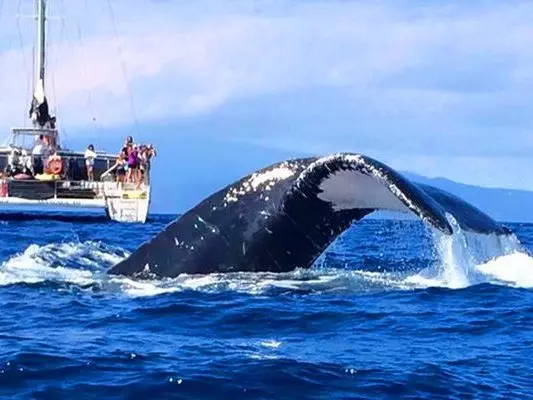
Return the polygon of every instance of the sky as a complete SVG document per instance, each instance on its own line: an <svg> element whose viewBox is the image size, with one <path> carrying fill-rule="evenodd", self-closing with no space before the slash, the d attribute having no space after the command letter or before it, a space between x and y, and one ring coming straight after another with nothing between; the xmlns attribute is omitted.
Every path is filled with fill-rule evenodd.
<svg viewBox="0 0 533 400"><path fill-rule="evenodd" d="M154 172L154 208L158 211L182 211L213 191L266 164L301 155L322 155L339 151L361 152L383 161L396 169L490 187L533 189L533 54L531 50L533 1L392 0L386 1L312 0L75 0L49 0L49 28L47 94L60 122L64 145L83 148L90 142L108 151L117 151L126 133L158 147L159 153ZM11 126L28 124L27 113L31 91L33 20L27 16L33 13L32 0L0 0L0 130L7 132Z"/></svg>

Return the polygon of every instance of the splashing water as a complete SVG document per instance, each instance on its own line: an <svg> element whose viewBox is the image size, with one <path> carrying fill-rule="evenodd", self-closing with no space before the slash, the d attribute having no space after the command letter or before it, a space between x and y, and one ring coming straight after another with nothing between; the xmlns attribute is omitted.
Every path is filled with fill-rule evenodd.
<svg viewBox="0 0 533 400"><path fill-rule="evenodd" d="M35 244L30 245L23 253L15 255L3 263L0 269L0 286L22 283L33 284L48 281L52 282L69 283L81 286L86 286L95 283L98 273L102 271L102 267L113 265L125 257L127 253L121 250L112 248L97 242L90 241L83 243L75 243L71 242L39 246Z"/></svg>
<svg viewBox="0 0 533 400"><path fill-rule="evenodd" d="M106 275L108 269L129 255L128 251L96 242L69 242L39 246L33 243L24 252L11 257L0 266L0 286L24 283L34 284L48 282L86 287L96 286L104 290L122 293L133 297L150 296L179 291L203 291L210 292L231 291L260 294L270 291L311 291L315 293L346 292L357 292L373 290L403 290L433 287L462 288L481 283L489 283L533 288L533 259L523 249L515 235L504 236L475 234L462 231L453 216L447 216L455 232L451 235L445 235L439 232L432 232L432 240L435 251L435 262L420 271L406 270L399 272L394 270L377 272L365 270L357 259L348 259L344 269L328 267L326 261L308 270L301 269L286 273L240 273L197 275L184 275L171 279L149 280L136 280L125 277Z"/></svg>
<svg viewBox="0 0 533 400"><path fill-rule="evenodd" d="M505 283L517 286L531 287L533 282L533 259L524 250L515 235L487 235L468 232L463 232L453 216L446 215L453 229L453 235L447 235L434 231L434 243L438 257L438 263L405 280L405 281L425 287L437 286L456 289L482 283L505 284Z"/></svg>

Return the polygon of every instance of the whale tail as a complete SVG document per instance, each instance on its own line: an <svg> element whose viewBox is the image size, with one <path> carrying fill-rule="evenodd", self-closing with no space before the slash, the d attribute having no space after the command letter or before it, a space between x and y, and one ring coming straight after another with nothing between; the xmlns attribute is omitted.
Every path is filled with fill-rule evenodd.
<svg viewBox="0 0 533 400"><path fill-rule="evenodd" d="M215 193L178 218L152 239L142 245L126 259L111 269L108 273L129 275L146 272L160 276L176 276L182 273L201 273L239 271L289 271L298 267L309 268L329 245L354 222L377 210L389 210L413 214L428 225L447 234L454 233L446 214L452 214L460 227L464 230L485 233L505 234L510 232L478 209L454 195L431 186L414 183L385 164L361 154L341 153L325 157L290 160L275 164L255 172Z"/></svg>

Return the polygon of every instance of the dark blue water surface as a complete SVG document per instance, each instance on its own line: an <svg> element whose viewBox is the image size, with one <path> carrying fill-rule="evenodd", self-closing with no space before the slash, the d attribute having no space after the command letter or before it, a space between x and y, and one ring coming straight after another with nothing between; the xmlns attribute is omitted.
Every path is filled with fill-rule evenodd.
<svg viewBox="0 0 533 400"><path fill-rule="evenodd" d="M101 220L69 219L47 220L15 217L0 223L0 303L0 394L2 398L65 399L69 398L306 399L440 398L445 399L533 398L533 289L533 259L524 253L533 248L533 225L510 225L525 249L518 253L516 243L503 243L496 238L477 238L477 248L458 233L455 238L441 238L414 221L364 220L344 235L311 270L280 274L240 274L197 276L181 276L173 280L141 281L106 276L105 271L168 223L171 218L155 215L147 225L127 226Z"/></svg>

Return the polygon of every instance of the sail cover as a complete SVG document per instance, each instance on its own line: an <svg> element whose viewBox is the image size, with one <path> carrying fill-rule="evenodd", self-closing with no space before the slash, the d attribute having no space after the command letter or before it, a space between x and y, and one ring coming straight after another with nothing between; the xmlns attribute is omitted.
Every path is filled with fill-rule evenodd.
<svg viewBox="0 0 533 400"><path fill-rule="evenodd" d="M29 116L33 121L37 123L43 128L52 118L49 112L49 108L47 100L44 94L44 83L42 79L40 79L37 84L34 92L30 110L29 112Z"/></svg>

